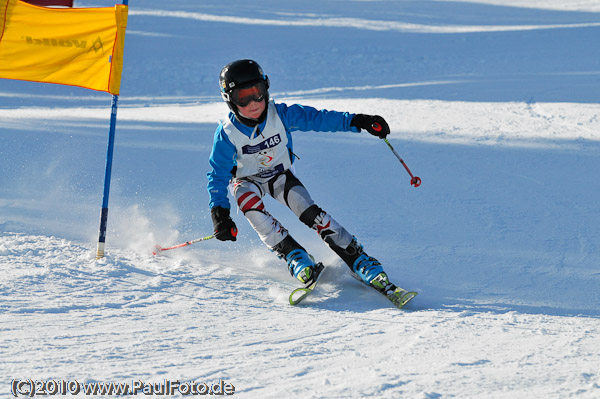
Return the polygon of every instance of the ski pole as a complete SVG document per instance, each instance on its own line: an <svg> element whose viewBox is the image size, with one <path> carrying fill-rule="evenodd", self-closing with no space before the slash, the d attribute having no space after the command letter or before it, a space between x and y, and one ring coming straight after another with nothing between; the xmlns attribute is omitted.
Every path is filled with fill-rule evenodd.
<svg viewBox="0 0 600 399"><path fill-rule="evenodd" d="M170 250L187 246L198 242L203 241L209 240L215 238L215 234L196 239L179 244L169 247L164 248L159 245L155 245L152 252L153 255L157 255L159 253L163 251ZM237 236L238 231L237 228L232 227L231 229L231 233L234 237Z"/></svg>
<svg viewBox="0 0 600 399"><path fill-rule="evenodd" d="M212 239L216 236L212 235L209 235L209 236L204 237L185 242L185 243L178 244L173 246L164 248L159 245L155 245L151 254L156 255L162 251L165 251L183 247L202 241L204 241Z"/></svg>
<svg viewBox="0 0 600 399"><path fill-rule="evenodd" d="M410 176L411 178L410 184L415 187L416 187L420 186L421 182L421 181L420 177L416 176L414 176L404 161L396 151L391 144L387 139L388 138L383 139L388 146L401 163L404 167Z"/></svg>
<svg viewBox="0 0 600 399"><path fill-rule="evenodd" d="M416 187L420 186L421 182L421 181L420 177L414 176L404 161L396 151L388 140L384 137L383 139L388 146L404 167L410 176L411 178L410 184L415 187ZM372 128L377 132L381 131L382 127L379 123L376 122L372 124Z"/></svg>

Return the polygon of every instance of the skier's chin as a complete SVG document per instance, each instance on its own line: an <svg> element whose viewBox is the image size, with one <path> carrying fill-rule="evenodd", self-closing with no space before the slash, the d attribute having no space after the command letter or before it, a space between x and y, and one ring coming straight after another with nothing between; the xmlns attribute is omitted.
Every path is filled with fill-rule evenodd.
<svg viewBox="0 0 600 399"><path fill-rule="evenodd" d="M248 112L243 112L245 113L240 112L242 116L249 119L258 120L262 113L262 110L258 109L260 110Z"/></svg>

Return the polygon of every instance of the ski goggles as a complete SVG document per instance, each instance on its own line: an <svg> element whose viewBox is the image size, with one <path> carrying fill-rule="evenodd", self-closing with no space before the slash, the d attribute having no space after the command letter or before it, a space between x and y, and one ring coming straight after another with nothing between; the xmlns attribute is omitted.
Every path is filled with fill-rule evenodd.
<svg viewBox="0 0 600 399"><path fill-rule="evenodd" d="M234 89L231 94L231 100L237 105L241 107L245 107L249 105L252 101L259 102L265 99L267 94L267 88L265 82L259 82L253 86L246 88Z"/></svg>

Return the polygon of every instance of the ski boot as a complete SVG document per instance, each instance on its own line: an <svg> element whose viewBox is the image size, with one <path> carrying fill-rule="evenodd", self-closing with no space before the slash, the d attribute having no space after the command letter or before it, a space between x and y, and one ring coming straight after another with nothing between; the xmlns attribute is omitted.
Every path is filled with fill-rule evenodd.
<svg viewBox="0 0 600 399"><path fill-rule="evenodd" d="M351 275L387 297L396 307L400 309L418 294L416 292L404 290L390 282L387 275L384 271L382 266L378 260L369 256L365 253L361 244L353 237L351 242L346 249L342 249L334 245L330 245L333 250L341 257L350 268Z"/></svg>
<svg viewBox="0 0 600 399"><path fill-rule="evenodd" d="M356 276L358 276L362 281L378 290L382 292L388 282L387 276L383 270L383 268L379 261L363 252L354 262L352 266L352 270Z"/></svg>
<svg viewBox="0 0 600 399"><path fill-rule="evenodd" d="M304 248L289 235L288 235L271 250L277 253L277 256L283 259L287 262L290 274L304 284L308 283L314 278L315 263L312 257L306 252Z"/></svg>
<svg viewBox="0 0 600 399"><path fill-rule="evenodd" d="M291 274L304 284L305 284L312 280L315 264L309 254L303 249L294 249L287 255L286 260Z"/></svg>
<svg viewBox="0 0 600 399"><path fill-rule="evenodd" d="M330 248L335 251L349 267L352 276L376 289L381 290L381 286L383 283L376 278L381 274L387 279L382 266L378 260L369 256L365 253L362 245L357 240L353 235L351 242L346 248L342 248L332 243L329 243Z"/></svg>

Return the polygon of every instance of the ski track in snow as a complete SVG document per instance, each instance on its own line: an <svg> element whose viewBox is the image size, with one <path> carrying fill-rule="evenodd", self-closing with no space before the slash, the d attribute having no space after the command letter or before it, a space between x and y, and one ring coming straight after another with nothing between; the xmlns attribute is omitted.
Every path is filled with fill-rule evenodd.
<svg viewBox="0 0 600 399"><path fill-rule="evenodd" d="M170 3L145 0L141 9L131 1L124 74L118 117L106 258L94 260L110 102L107 96L59 86L0 80L0 351L0 397L10 397L11 379L74 380L81 382L185 381L233 383L240 398L600 398L600 242L597 171L600 166L600 122L597 38L600 7L592 0L487 0L380 2L267 2L263 4L181 1ZM298 307L289 307L287 296L296 285L281 261L264 248L241 214L232 215L240 231L237 243L203 242L156 257L149 253L154 244L170 245L206 235L212 228L205 189L207 162L216 123L227 109L217 94L216 76L224 63L243 57L257 58L271 78L271 95L278 101L385 116L392 129L390 140L423 184L411 188L408 175L382 142L366 134L295 132L296 171L318 204L348 228L383 265L395 283L420 292L403 312L392 308L387 300L350 277L341 261L283 206L266 198L268 208L316 258L329 265L316 292Z"/></svg>

